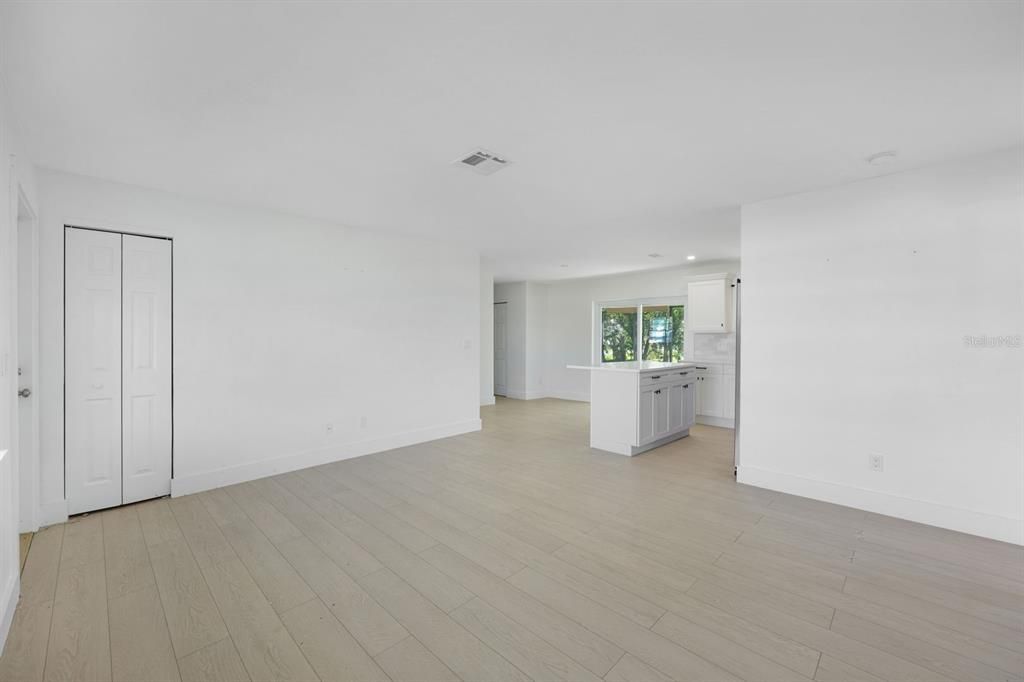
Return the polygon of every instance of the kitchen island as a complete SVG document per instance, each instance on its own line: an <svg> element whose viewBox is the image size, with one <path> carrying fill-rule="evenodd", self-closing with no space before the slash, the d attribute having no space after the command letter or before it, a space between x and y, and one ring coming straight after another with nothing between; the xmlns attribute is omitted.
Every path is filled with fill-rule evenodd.
<svg viewBox="0 0 1024 682"><path fill-rule="evenodd" d="M568 365L569 369L591 371L590 432L590 447L628 456L636 455L689 435L689 430L695 420L695 363L677 363L646 361L636 361L591 365Z"/></svg>

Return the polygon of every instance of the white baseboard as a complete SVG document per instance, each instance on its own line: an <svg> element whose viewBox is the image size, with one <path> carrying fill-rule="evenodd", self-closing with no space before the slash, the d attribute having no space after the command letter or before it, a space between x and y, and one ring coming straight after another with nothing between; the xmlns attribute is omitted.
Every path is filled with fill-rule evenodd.
<svg viewBox="0 0 1024 682"><path fill-rule="evenodd" d="M734 419L702 415L696 415L696 422L699 424L732 429L734 426Z"/></svg>
<svg viewBox="0 0 1024 682"><path fill-rule="evenodd" d="M467 421L399 433L380 438L348 443L336 446L314 449L283 456L197 474L175 477L171 483L171 496L176 497L296 470L457 435L481 430L481 419L472 419Z"/></svg>
<svg viewBox="0 0 1024 682"><path fill-rule="evenodd" d="M609 453L627 456L632 456L631 444L613 441L596 440L592 437L589 444L590 447L596 449Z"/></svg>
<svg viewBox="0 0 1024 682"><path fill-rule="evenodd" d="M533 390L527 390L509 389L506 393L505 397L518 400L533 400L548 397L547 394L541 391Z"/></svg>
<svg viewBox="0 0 1024 682"><path fill-rule="evenodd" d="M503 397L520 400L532 400L548 398L582 402L590 402L590 397L589 392L581 391L572 391L550 390L546 391L538 389L522 391L524 390L509 389Z"/></svg>
<svg viewBox="0 0 1024 682"><path fill-rule="evenodd" d="M495 396L492 395L488 398L482 398L480 404L481 406L485 406L494 405L496 402Z"/></svg>
<svg viewBox="0 0 1024 682"><path fill-rule="evenodd" d="M737 473L737 481L745 484L832 503L925 524L1020 545L1024 544L1024 521L890 494L881 492L747 466L739 466Z"/></svg>
<svg viewBox="0 0 1024 682"><path fill-rule="evenodd" d="M38 509L39 528L47 526L66 522L68 518L68 509L66 500L59 500L59 501L43 504Z"/></svg>
<svg viewBox="0 0 1024 682"><path fill-rule="evenodd" d="M2 655L9 632L12 624L20 593L20 576L16 571L5 592L0 598L3 605L2 611L0 611L0 655ZM20 569L20 561L18 566Z"/></svg>
<svg viewBox="0 0 1024 682"><path fill-rule="evenodd" d="M590 396L589 391L569 391L553 390L548 392L546 397L564 400L582 402L590 402Z"/></svg>

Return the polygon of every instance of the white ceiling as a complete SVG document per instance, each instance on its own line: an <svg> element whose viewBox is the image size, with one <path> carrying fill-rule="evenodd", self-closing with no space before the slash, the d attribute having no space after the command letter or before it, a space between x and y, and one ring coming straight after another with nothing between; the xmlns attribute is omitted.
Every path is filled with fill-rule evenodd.
<svg viewBox="0 0 1024 682"><path fill-rule="evenodd" d="M428 235L478 246L494 263L499 279L554 279L670 265L694 253L702 261L739 255L738 204L860 178L1024 141L1024 3L972 2L644 2L587 4L580 2L261 3L3 3L4 57L13 117L33 159L44 166L207 198L261 206L367 228ZM478 145L508 157L515 163L487 178L449 164ZM882 170L865 164L864 157L884 149L899 149L899 162Z"/></svg>

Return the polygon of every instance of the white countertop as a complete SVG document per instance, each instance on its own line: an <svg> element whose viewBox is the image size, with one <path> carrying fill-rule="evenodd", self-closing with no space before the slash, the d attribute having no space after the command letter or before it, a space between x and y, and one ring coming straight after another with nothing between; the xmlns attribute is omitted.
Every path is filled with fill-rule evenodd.
<svg viewBox="0 0 1024 682"><path fill-rule="evenodd" d="M678 363L654 361L632 361L626 362L606 363L598 365L567 365L567 368L584 370L599 371L640 372L680 368L690 368L695 367L695 363L691 362L684 362Z"/></svg>

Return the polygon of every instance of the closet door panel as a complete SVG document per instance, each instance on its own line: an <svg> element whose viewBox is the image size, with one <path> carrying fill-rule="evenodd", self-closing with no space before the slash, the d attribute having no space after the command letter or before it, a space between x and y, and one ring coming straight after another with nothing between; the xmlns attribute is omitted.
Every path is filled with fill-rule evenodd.
<svg viewBox="0 0 1024 682"><path fill-rule="evenodd" d="M65 439L66 482L69 514L74 514L122 504L121 425L122 392L121 363L121 235L67 227L65 246Z"/></svg>
<svg viewBox="0 0 1024 682"><path fill-rule="evenodd" d="M125 235L123 239L123 326L122 330L123 402L123 421L122 432L123 454L124 504L170 494L171 465L171 241L162 239Z"/></svg>

